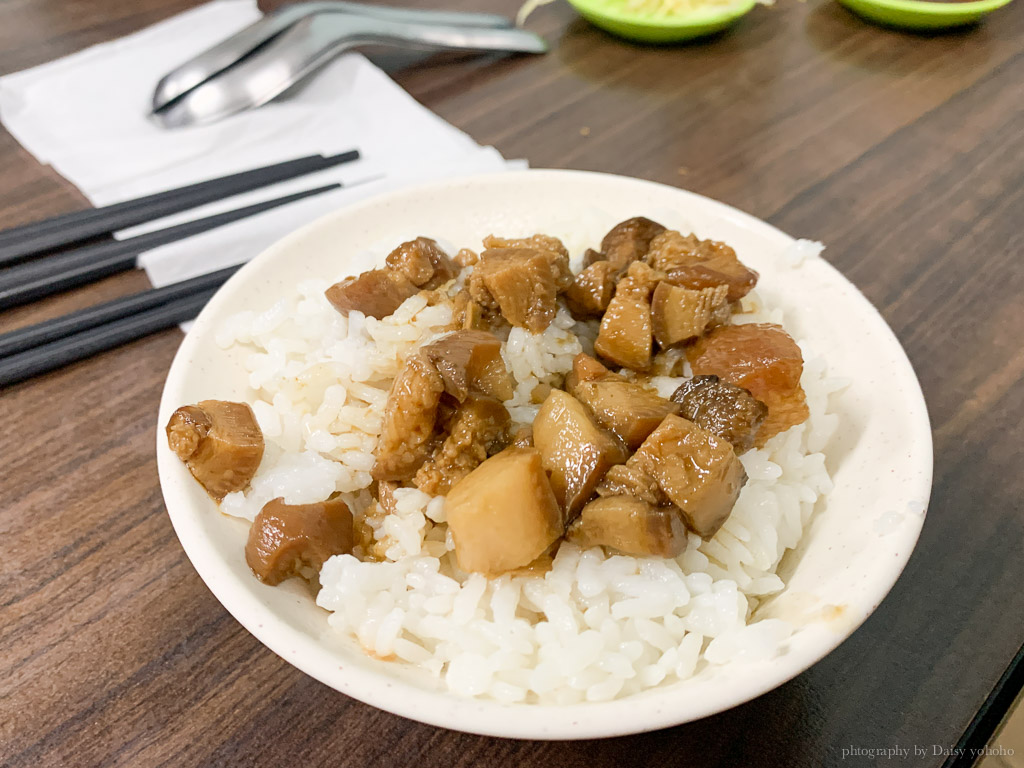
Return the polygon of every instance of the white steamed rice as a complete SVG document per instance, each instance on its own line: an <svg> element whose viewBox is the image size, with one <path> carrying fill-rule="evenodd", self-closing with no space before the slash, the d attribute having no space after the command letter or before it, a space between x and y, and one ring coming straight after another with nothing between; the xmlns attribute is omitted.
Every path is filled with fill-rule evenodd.
<svg viewBox="0 0 1024 768"><path fill-rule="evenodd" d="M328 622L340 632L355 637L368 654L418 666L438 678L450 691L508 702L566 703L607 700L692 677L705 666L778 654L793 628L776 618L748 623L760 600L784 589L776 569L784 553L797 544L818 500L832 488L822 452L838 421L828 410L829 395L842 385L826 377L824 363L811 357L805 365L803 380L811 418L740 457L749 479L724 527L708 542L691 533L686 551L675 559L622 556L562 543L549 573L491 578L459 571L445 524L444 501L413 489L398 489L396 513L368 521L386 562L363 562L351 555L332 556L321 570L317 604L331 612ZM450 321L450 309L413 296L392 316L380 321L354 313L344 319L323 298L326 282L310 281L266 311L237 314L225 325L217 341L223 346L246 345L252 406L267 443L265 456L248 492L227 495L220 509L251 521L266 502L278 496L292 504L317 502L340 491L358 516L369 504L370 468L390 383L407 355ZM596 325L575 323L564 309L542 335L513 328L502 352L518 386L507 405L514 421L529 424L538 409L530 400L534 387L568 371L577 352L591 351ZM783 322L781 310L765 310L754 291L745 300L741 322ZM663 394L671 393L681 380L661 376L653 382ZM791 256L794 264L819 250L802 241Z"/></svg>

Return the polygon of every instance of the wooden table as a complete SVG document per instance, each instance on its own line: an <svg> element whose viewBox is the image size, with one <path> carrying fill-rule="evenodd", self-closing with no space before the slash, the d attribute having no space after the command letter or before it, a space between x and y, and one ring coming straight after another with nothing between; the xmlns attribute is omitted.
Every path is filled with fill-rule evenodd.
<svg viewBox="0 0 1024 768"><path fill-rule="evenodd" d="M921 379L934 426L936 461L932 504L919 545L899 583L866 625L829 657L790 683L746 705L700 722L641 736L576 743L516 742L446 732L371 709L308 678L261 646L213 598L182 553L163 510L154 460L158 395L181 334L172 330L0 393L0 563L0 764L12 766L491 766L804 766L870 764L869 758L843 758L842 748L921 747L928 753L891 761L936 767L957 741L1024 639L1024 484L1020 463L1024 434L1024 268L1021 258L1024 211L1024 7L1004 9L979 28L938 36L907 35L866 25L833 2L780 0L777 8L758 8L731 33L698 45L659 49L635 47L592 29L563 4L542 8L529 23L552 43L552 53L536 58L435 61L391 74L419 100L481 142L540 167L582 168L638 176L687 188L737 206L794 234L827 242L827 256L878 306L904 345ZM15 71L140 28L192 5L188 0L0 0L0 72ZM75 190L0 132L0 226L81 207ZM133 273L0 317L1 331L144 287L144 276ZM431 4L512 12L519 0L429 0Z"/></svg>

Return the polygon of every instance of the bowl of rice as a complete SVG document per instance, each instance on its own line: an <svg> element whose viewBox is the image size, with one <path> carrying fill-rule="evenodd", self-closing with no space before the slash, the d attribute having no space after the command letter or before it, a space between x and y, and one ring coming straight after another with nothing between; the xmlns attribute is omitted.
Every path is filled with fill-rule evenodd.
<svg viewBox="0 0 1024 768"><path fill-rule="evenodd" d="M822 244L795 239L729 206L676 188L628 178L586 172L533 170L462 178L396 191L330 214L283 239L245 265L209 302L184 340L169 371L160 406L160 427L180 405L212 398L249 403L266 441L263 459L248 489L226 495L218 507L169 448L162 428L157 447L160 480L169 516L186 553L211 591L243 626L282 658L335 690L387 711L433 725L481 734L532 739L582 739L643 732L699 719L755 698L808 669L857 629L887 595L911 555L924 521L931 484L931 432L920 386L896 337L864 296L821 256ZM561 239L578 271L584 253L615 223L635 214L650 217L673 229L728 243L761 276L755 290L743 299L744 322L778 323L798 342L809 418L740 456L748 480L723 527L707 540L692 534L678 558L642 557L563 543L547 570L488 577L453 567L443 497L401 487L392 511L373 525L381 556L373 562L342 554L329 558L311 584L296 578L271 587L255 579L242 554L251 521L271 498L304 505L341 494L355 510L366 504L387 390L406 358L452 320L450 308L412 296L384 320L336 312L323 293L333 283L379 265L396 244L426 234L452 253L494 234L522 238L541 232ZM592 348L587 332L562 310L541 334L513 328L500 352L517 388L507 407L515 423L528 425L538 410L527 394L568 371L575 356Z"/></svg>

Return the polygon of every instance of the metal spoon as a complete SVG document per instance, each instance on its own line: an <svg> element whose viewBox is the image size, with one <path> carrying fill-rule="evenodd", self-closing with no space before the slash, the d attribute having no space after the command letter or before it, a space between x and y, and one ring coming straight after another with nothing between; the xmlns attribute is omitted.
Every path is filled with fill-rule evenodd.
<svg viewBox="0 0 1024 768"><path fill-rule="evenodd" d="M510 28L514 25L511 19L498 15L478 13L448 12L365 5L337 0L323 0L319 2L305 2L285 6L271 13L171 71L158 82L153 97L153 111L157 112L193 88L234 64L258 47L266 43L306 16L323 13L341 13L398 22L498 28Z"/></svg>
<svg viewBox="0 0 1024 768"><path fill-rule="evenodd" d="M452 25L451 14L441 14L447 23L436 23L439 17L432 12L374 8L374 13L339 12L336 3L328 3L332 11L307 13L296 20L283 14L252 34L253 26L165 76L156 87L153 115L166 128L207 123L264 104L344 51L365 44L394 45L421 49L542 53L548 49L545 41L532 33L508 27L508 19L483 15L460 15ZM394 20L402 18L431 18L430 24ZM470 17L489 22L490 26L470 24ZM247 52L238 57L237 50L247 46Z"/></svg>

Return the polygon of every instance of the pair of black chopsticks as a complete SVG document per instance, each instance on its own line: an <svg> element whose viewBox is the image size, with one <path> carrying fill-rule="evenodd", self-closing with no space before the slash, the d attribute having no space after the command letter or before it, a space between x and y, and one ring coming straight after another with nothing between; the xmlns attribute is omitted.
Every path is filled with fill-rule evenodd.
<svg viewBox="0 0 1024 768"><path fill-rule="evenodd" d="M342 186L336 183L270 200L124 240L110 240L54 254L50 251L249 191L356 160L358 150L327 157L315 155L256 169L97 209L68 214L0 232L0 271L0 310L30 302L134 267L138 255L145 251ZM238 269L238 265L156 289L148 290L0 335L0 386L11 384L54 369L195 317L213 293Z"/></svg>

